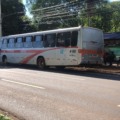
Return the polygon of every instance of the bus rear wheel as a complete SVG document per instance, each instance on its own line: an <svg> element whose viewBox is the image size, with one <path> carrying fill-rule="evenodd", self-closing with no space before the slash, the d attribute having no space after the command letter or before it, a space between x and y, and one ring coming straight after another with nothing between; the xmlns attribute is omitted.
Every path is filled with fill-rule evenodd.
<svg viewBox="0 0 120 120"><path fill-rule="evenodd" d="M43 57L39 57L37 60L37 64L38 68L42 70L46 68L45 61Z"/></svg>

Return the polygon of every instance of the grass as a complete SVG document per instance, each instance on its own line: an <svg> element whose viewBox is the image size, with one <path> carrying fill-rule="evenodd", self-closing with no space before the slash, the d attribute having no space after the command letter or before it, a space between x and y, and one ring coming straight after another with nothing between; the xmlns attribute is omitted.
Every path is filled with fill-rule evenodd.
<svg viewBox="0 0 120 120"><path fill-rule="evenodd" d="M1 114L0 115L0 120L13 120L9 118L8 117Z"/></svg>

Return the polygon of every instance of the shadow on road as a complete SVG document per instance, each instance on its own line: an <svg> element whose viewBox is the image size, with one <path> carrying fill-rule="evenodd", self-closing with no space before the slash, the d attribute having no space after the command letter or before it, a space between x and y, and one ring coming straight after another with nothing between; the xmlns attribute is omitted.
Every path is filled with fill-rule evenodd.
<svg viewBox="0 0 120 120"><path fill-rule="evenodd" d="M79 68L78 67L76 68L68 67L64 69L60 70L62 69L57 69L53 67L54 68L49 68L43 71L48 72L50 72L59 73L73 75L80 76L91 77L104 79L113 80L120 81L120 74L118 74L114 72L115 73L109 72L111 73L107 72L103 72L105 71L101 72L97 70L102 68L96 67L98 68L91 69L87 68L89 69L83 67ZM14 65L10 64L12 65L6 66L0 65L0 69L11 69L16 68L25 69L39 71L42 71L40 70L35 66L27 65ZM101 69L105 69L104 67ZM114 66L113 69L115 69ZM118 67L117 69L119 69Z"/></svg>

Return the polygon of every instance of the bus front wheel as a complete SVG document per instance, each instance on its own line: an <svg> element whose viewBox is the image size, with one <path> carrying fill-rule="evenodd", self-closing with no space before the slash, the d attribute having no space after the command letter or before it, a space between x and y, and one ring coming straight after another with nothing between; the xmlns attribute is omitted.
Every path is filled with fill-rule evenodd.
<svg viewBox="0 0 120 120"><path fill-rule="evenodd" d="M43 69L42 70L46 68L45 61L43 57L39 57L37 60L37 65L39 69Z"/></svg>

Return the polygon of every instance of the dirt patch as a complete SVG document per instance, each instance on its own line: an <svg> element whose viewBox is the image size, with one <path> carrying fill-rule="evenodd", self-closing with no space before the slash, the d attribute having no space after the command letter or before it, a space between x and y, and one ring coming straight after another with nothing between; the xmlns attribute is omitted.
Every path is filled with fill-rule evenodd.
<svg viewBox="0 0 120 120"><path fill-rule="evenodd" d="M113 65L115 66L98 66L84 67L70 67L69 69L77 70L78 71L82 71L93 72L102 73L115 74L120 75L120 66L119 66Z"/></svg>

